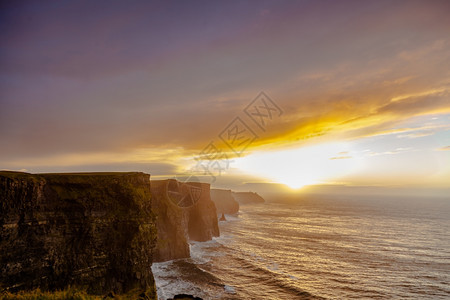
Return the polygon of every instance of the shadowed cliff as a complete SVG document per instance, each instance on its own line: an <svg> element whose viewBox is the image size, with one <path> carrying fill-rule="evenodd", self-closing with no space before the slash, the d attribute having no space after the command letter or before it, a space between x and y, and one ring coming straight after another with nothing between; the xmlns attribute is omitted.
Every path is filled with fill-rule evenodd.
<svg viewBox="0 0 450 300"><path fill-rule="evenodd" d="M105 294L109 292L120 294L135 290L147 292L147 298L155 298L154 280L151 272L152 254L156 239L155 219L151 210L150 175L142 173L35 174L12 172L0 172L0 288L13 291L39 287L45 290L63 289L69 285L87 289L91 294Z"/></svg>
<svg viewBox="0 0 450 300"><path fill-rule="evenodd" d="M235 200L236 200L241 204L260 203L264 203L265 201L260 195L254 192L233 192L232 194Z"/></svg>
<svg viewBox="0 0 450 300"><path fill-rule="evenodd" d="M164 261L181 258L186 258L190 256L188 240L201 241L211 240L215 236L219 236L219 231L216 208L210 197L210 185L205 183L192 182L182 183L172 179L167 180L151 181L151 189L153 197L152 207L157 217L157 245L155 250L154 261Z"/></svg>
<svg viewBox="0 0 450 300"><path fill-rule="evenodd" d="M217 189L211 189L210 193L211 197L211 200L215 203L217 211L217 213L233 214L237 213L239 210L239 204L234 198L231 190Z"/></svg>

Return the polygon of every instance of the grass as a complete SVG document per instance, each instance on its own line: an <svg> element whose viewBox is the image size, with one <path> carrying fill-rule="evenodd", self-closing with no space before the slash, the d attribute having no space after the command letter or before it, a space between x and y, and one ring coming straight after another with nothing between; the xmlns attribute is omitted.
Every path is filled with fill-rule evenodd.
<svg viewBox="0 0 450 300"><path fill-rule="evenodd" d="M72 287L70 287L64 290L51 292L45 291L41 291L40 289L36 289L31 291L21 291L16 293L4 292L0 294L0 300L94 300L111 299L124 300L147 299L156 299L156 295L155 288L149 288L145 294L148 297L142 297L143 295L142 291L134 290L130 291L126 294L118 295L110 295L106 296L89 295L86 291L77 289Z"/></svg>
<svg viewBox="0 0 450 300"><path fill-rule="evenodd" d="M0 295L0 299L3 300L9 299L14 300L54 300L58 299L67 300L91 300L104 299L98 296L89 295L84 291L79 290L72 288L68 288L68 289L61 291L48 292L38 289L30 291L22 291L15 293L6 292Z"/></svg>

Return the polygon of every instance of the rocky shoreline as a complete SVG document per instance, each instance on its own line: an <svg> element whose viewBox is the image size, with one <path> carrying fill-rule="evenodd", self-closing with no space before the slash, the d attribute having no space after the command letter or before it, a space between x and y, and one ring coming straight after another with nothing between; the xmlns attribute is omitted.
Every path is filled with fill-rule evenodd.
<svg viewBox="0 0 450 300"><path fill-rule="evenodd" d="M150 175L138 172L122 173L81 173L35 174L1 171L0 176L0 289L4 292L32 291L38 288L43 291L57 291L71 287L92 295L104 296L133 294L136 299L157 299L155 283L151 269L152 263L190 257L188 241L207 241L219 235L218 214L225 213L230 214L238 212L239 204L234 198L235 194L230 190L210 190L210 184L194 182L179 182L174 179L150 181ZM177 299L200 299L190 295L179 295Z"/></svg>

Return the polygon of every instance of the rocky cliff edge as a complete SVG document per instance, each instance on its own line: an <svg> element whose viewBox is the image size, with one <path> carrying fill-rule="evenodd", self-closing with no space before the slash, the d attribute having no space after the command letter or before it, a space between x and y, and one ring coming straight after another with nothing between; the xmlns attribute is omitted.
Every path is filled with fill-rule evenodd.
<svg viewBox="0 0 450 300"><path fill-rule="evenodd" d="M76 174L32 174L13 172L0 172L0 289L11 291L38 288L49 290L63 289L69 286L84 288L91 294L105 294L110 292L120 294L135 290L145 298L154 299L156 295L151 267L152 261L152 250L156 242L156 233L155 218L151 208L150 175L142 173L98 173Z"/></svg>
<svg viewBox="0 0 450 300"><path fill-rule="evenodd" d="M190 257L188 240L199 241L207 241L212 239L212 237L219 236L219 230L215 204L210 197L210 185L205 183L191 182L181 182L171 179L167 180L151 181L151 189L153 197L152 207L157 217L157 245L155 253L154 261L165 261L173 259Z"/></svg>
<svg viewBox="0 0 450 300"><path fill-rule="evenodd" d="M219 189L211 189L210 193L211 197L211 200L215 203L217 211L217 213L222 214L222 213L227 214L234 214L238 212L239 210L239 204L234 198L231 190Z"/></svg>

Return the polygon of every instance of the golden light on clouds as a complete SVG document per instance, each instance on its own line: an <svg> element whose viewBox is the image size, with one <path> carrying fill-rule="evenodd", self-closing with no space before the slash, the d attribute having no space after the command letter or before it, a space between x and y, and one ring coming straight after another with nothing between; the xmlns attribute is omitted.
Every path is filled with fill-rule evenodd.
<svg viewBox="0 0 450 300"><path fill-rule="evenodd" d="M395 102L403 100L414 97L420 97L433 95L442 93L448 90L445 88L436 88L438 89L434 89L416 93L403 95L397 96L391 99L391 102Z"/></svg>
<svg viewBox="0 0 450 300"><path fill-rule="evenodd" d="M448 129L450 108L450 29L449 6L445 1L427 1L411 2L406 5L381 2L372 3L356 2L326 5L316 2L305 5L301 2L271 2L270 13L255 14L264 3L248 3L240 7L227 3L202 5L202 9L189 10L174 20L164 17L148 3L141 3L141 10L117 2L105 11L87 10L86 22L79 22L78 4L28 6L5 13L6 32L2 56L0 114L0 168L37 172L95 170L135 170L168 177L190 169L202 151L211 141L220 142L219 134L235 117L241 117L259 137L237 154L222 143L217 145L232 161L229 171L242 179L248 173L295 187L343 178L356 167L366 170L351 180L365 179L369 183L397 170L392 180L403 183L435 172L436 156L447 163L443 157L450 142ZM246 117L245 108L262 90L282 109L283 114L262 130ZM129 16L130 22L121 22L112 11ZM355 152L349 149L358 144L371 144ZM444 175L434 182L450 182ZM397 155L397 149L414 149Z"/></svg>

